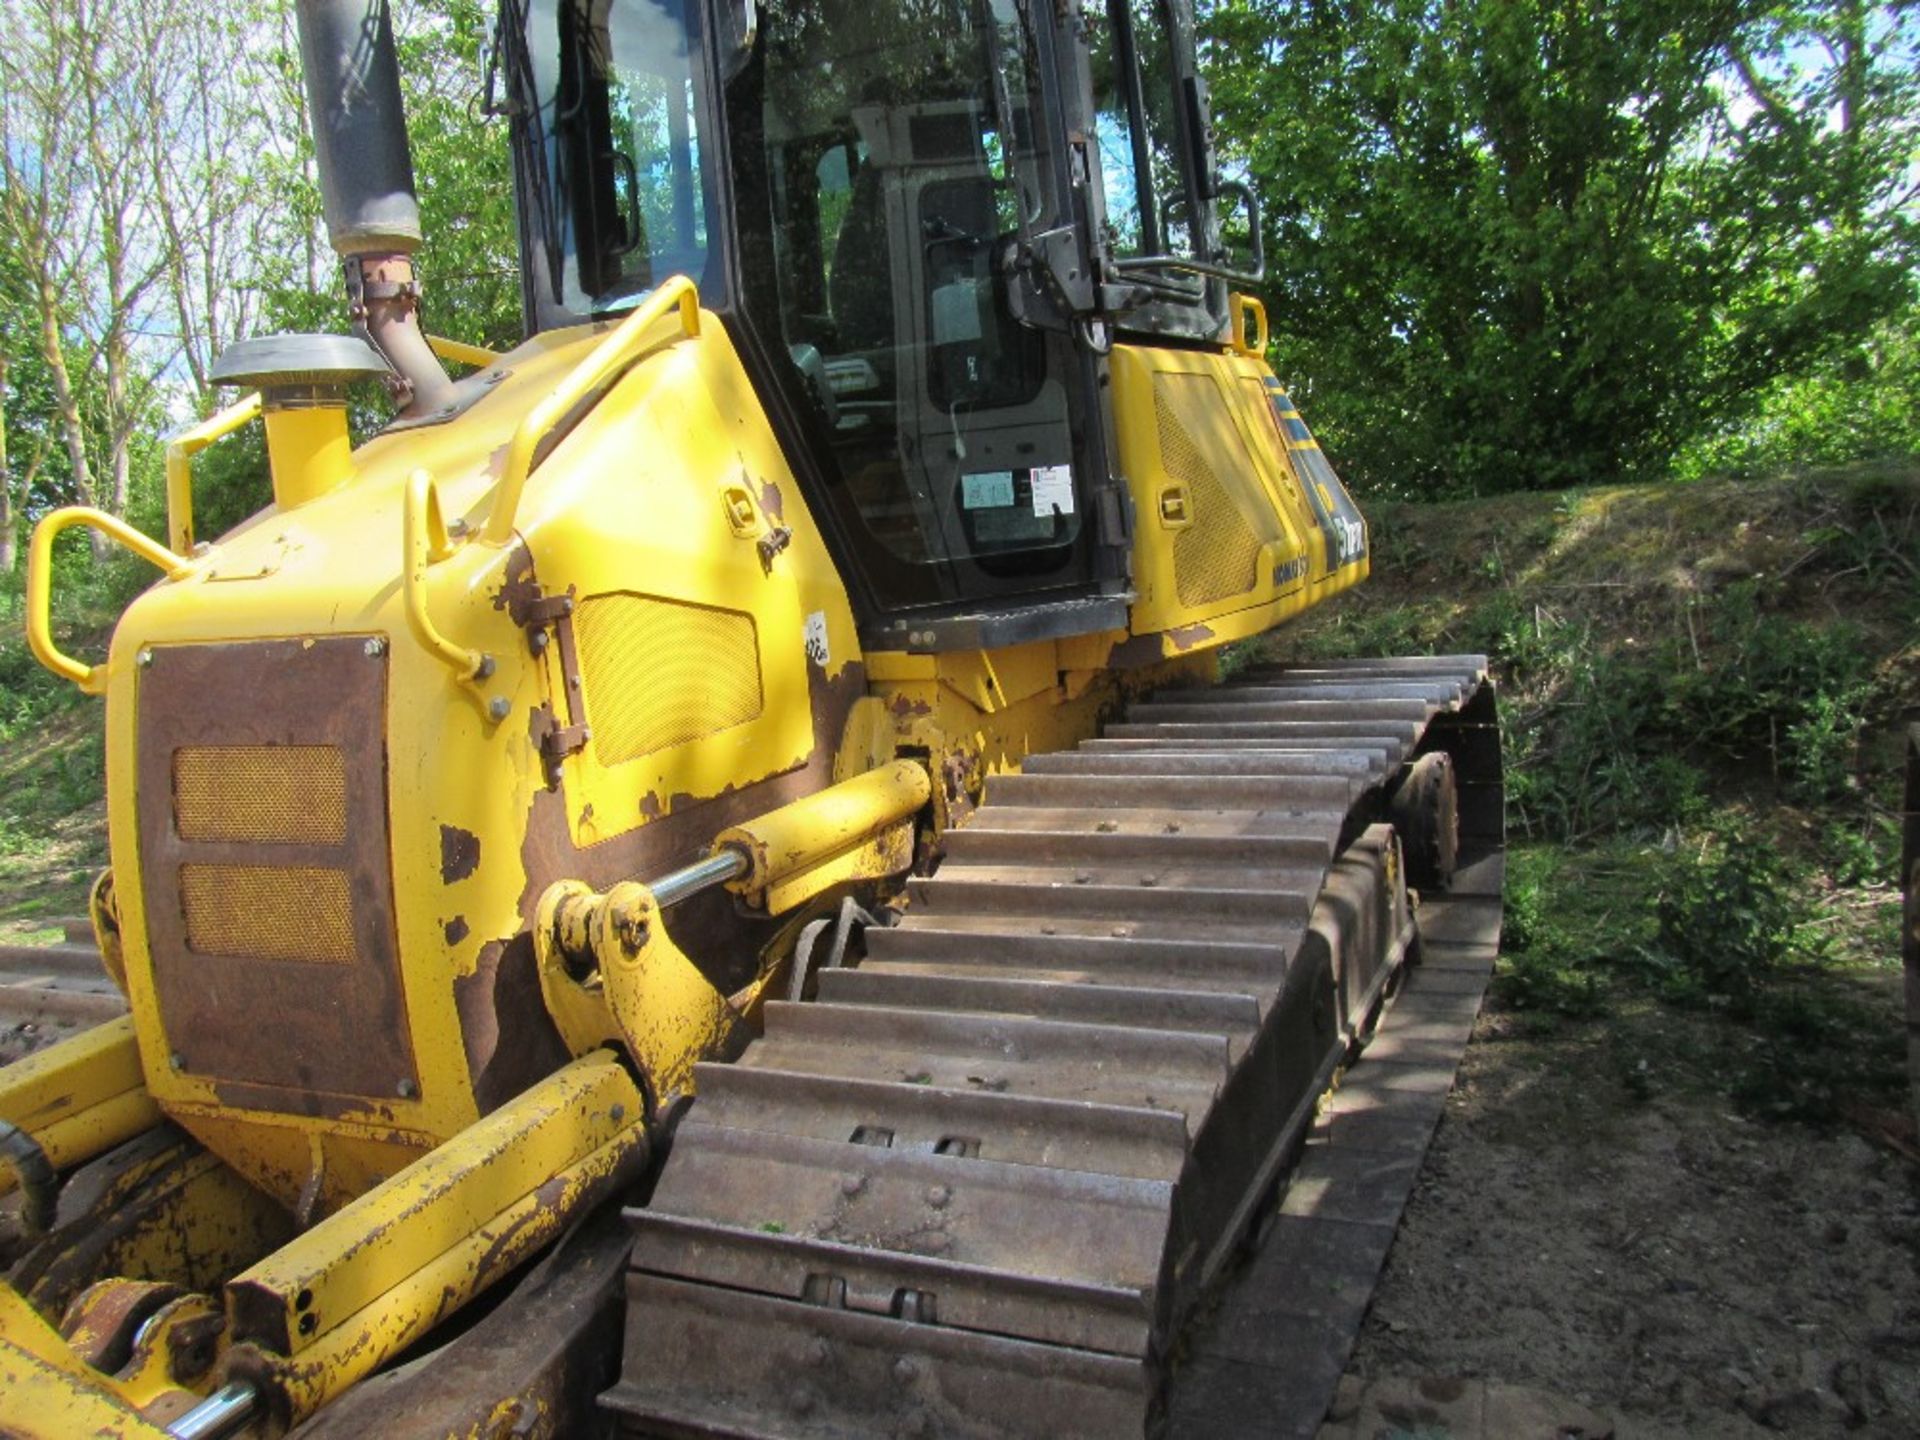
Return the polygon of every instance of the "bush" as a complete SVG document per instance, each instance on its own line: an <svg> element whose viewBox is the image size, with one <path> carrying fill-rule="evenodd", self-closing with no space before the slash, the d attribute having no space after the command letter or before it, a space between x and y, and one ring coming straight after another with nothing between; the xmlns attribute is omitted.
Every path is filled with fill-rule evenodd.
<svg viewBox="0 0 1920 1440"><path fill-rule="evenodd" d="M1563 884L1557 857L1542 850L1518 850L1512 854L1506 880L1499 993L1504 1002L1518 1010L1573 1019L1594 1018L1608 1009L1608 984L1593 944L1594 930L1581 923L1585 917L1568 904L1570 887Z"/></svg>
<svg viewBox="0 0 1920 1440"><path fill-rule="evenodd" d="M1640 958L1667 997L1682 1003L1721 1005L1740 1017L1755 1016L1763 985L1797 959L1814 958L1824 952L1813 930L1811 914L1792 877L1770 847L1734 835L1715 854L1671 863L1655 902L1656 934L1641 951Z"/></svg>

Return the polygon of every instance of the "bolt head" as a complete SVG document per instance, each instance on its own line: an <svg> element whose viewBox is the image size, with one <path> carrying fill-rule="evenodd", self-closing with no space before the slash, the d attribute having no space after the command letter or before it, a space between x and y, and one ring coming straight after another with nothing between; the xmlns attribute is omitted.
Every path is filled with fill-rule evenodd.
<svg viewBox="0 0 1920 1440"><path fill-rule="evenodd" d="M154 662L154 652L149 648L143 648L137 653L136 662L140 668L149 668Z"/></svg>
<svg viewBox="0 0 1920 1440"><path fill-rule="evenodd" d="M380 637L372 637L367 640L363 647L364 654L369 658L378 658L386 652L386 641Z"/></svg>
<svg viewBox="0 0 1920 1440"><path fill-rule="evenodd" d="M488 708L488 714L491 720L497 723L505 720L511 712L511 703L505 696L496 696L489 701Z"/></svg>
<svg viewBox="0 0 1920 1440"><path fill-rule="evenodd" d="M410 1100L416 1098L418 1094L418 1087L412 1079L402 1079L397 1084L396 1091L400 1098Z"/></svg>

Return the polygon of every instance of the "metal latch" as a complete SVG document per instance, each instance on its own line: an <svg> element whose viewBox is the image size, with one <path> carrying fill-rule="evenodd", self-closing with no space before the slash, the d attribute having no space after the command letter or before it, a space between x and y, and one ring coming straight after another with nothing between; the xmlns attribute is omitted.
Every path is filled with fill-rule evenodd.
<svg viewBox="0 0 1920 1440"><path fill-rule="evenodd" d="M509 602L509 613L514 623L527 631L529 651L537 657L543 655L551 644L557 645L563 695L555 700L547 726L538 741L549 787L559 784L562 761L583 749L592 737L585 718L581 676L572 625L576 602L571 586L564 594L548 595L534 582L519 589Z"/></svg>

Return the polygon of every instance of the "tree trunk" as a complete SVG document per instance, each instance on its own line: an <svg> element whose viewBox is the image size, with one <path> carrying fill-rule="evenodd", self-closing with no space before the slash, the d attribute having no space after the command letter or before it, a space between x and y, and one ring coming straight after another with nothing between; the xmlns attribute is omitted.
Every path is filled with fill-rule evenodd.
<svg viewBox="0 0 1920 1440"><path fill-rule="evenodd" d="M13 503L13 479L9 465L5 411L6 388L11 357L0 351L0 577L11 576L18 559L17 523Z"/></svg>
<svg viewBox="0 0 1920 1440"><path fill-rule="evenodd" d="M61 432L69 458L76 497L83 504L94 504L95 493L83 422L67 364L58 310L58 297L45 282L36 287L42 355L48 367ZM96 559L104 556L108 542L95 531L92 542Z"/></svg>

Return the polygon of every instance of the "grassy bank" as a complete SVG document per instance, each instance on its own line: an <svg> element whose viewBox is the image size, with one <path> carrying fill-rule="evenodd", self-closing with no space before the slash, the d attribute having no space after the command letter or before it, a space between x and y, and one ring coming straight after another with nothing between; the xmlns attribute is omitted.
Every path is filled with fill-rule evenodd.
<svg viewBox="0 0 1920 1440"><path fill-rule="evenodd" d="M89 883L106 861L103 753L104 705L45 672L26 651L17 608L0 603L0 939L52 940L59 932L45 922L51 917L83 913ZM105 644L102 636L91 633L77 642L89 655Z"/></svg>
<svg viewBox="0 0 1920 1440"><path fill-rule="evenodd" d="M1488 652L1501 684L1513 852L1506 951L1496 998L1534 1031L1597 1047L1631 1095L1647 1099L1662 1089L1721 1095L1758 1114L1810 1118L1865 1113L1893 1120L1904 1078L1900 1036L1897 873L1898 721L1920 698L1920 472L1874 468L1777 479L1513 496L1442 506L1389 506L1374 511L1375 577L1362 591L1267 642L1284 659L1429 650Z"/></svg>

